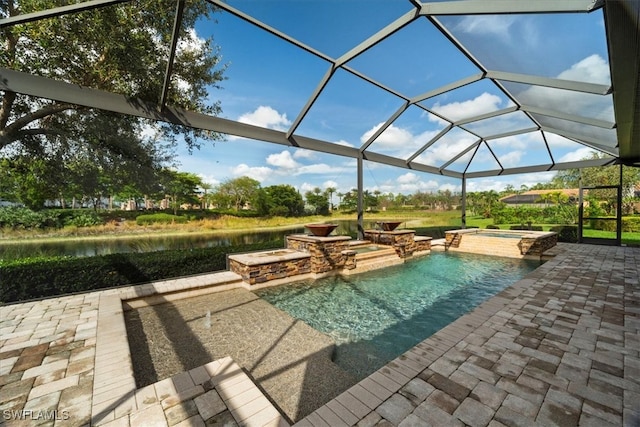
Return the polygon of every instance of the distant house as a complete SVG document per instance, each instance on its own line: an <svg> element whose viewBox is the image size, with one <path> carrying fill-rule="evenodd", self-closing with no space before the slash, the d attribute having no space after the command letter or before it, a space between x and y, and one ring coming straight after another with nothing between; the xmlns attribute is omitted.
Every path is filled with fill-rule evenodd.
<svg viewBox="0 0 640 427"><path fill-rule="evenodd" d="M579 189L553 189L549 190L532 190L517 194L509 195L501 198L500 201L508 205L516 206L523 205L530 205L543 206L555 203L554 194L560 193L567 197L569 202L572 203L577 204L579 200Z"/></svg>

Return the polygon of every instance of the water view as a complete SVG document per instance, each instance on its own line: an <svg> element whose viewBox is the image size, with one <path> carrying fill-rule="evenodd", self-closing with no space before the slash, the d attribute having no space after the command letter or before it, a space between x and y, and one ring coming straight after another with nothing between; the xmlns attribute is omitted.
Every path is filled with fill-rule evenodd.
<svg viewBox="0 0 640 427"><path fill-rule="evenodd" d="M147 252L176 249L203 248L221 246L229 246L249 244L280 240L284 243L286 235L307 232L303 227L298 227L270 231L234 232L228 232L223 234L203 233L195 233L184 235L149 235L96 238L61 239L54 242L42 242L26 240L18 244L3 244L0 240L0 259L16 259L39 255L54 256L74 256L81 257L103 255L116 253ZM332 221L340 225L333 234L355 236L357 232L357 225L355 221ZM365 227L373 227L374 223L367 223Z"/></svg>
<svg viewBox="0 0 640 427"><path fill-rule="evenodd" d="M338 276L312 281L306 281L260 290L256 294L284 311L332 337L338 345L334 357L334 362L359 378L363 378L513 283L538 267L540 262L486 256L432 252L429 256L410 261L402 265L346 277Z"/></svg>

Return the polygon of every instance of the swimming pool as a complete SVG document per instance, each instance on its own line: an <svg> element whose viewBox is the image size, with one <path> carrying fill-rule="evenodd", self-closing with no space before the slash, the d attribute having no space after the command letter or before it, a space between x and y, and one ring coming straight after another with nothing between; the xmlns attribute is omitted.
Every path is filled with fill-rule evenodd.
<svg viewBox="0 0 640 427"><path fill-rule="evenodd" d="M362 379L470 310L541 265L539 261L524 260L457 253L433 252L427 257L410 261L402 265L346 277L336 276L262 289L255 293L275 306L333 338L337 344L333 361L347 371Z"/></svg>

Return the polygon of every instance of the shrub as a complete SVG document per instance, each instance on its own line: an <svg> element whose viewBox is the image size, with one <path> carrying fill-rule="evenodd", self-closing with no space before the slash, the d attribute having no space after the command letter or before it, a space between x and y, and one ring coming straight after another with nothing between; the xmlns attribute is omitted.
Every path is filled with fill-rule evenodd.
<svg viewBox="0 0 640 427"><path fill-rule="evenodd" d="M623 217L622 220L622 231L625 232L640 232L640 217L636 216L637 217Z"/></svg>
<svg viewBox="0 0 640 427"><path fill-rule="evenodd" d="M543 230L542 226L538 226L534 225L530 226L526 225L515 225L510 227L510 230L530 231L543 231Z"/></svg>
<svg viewBox="0 0 640 427"><path fill-rule="evenodd" d="M103 224L103 219L94 211L79 211L67 217L65 221L65 225L72 225L78 227L85 227L98 225Z"/></svg>
<svg viewBox="0 0 640 427"><path fill-rule="evenodd" d="M136 221L137 225L149 225L155 223L184 223L188 222L188 218L184 216L180 216L163 213L155 213L153 214L145 214L137 216Z"/></svg>
<svg viewBox="0 0 640 427"><path fill-rule="evenodd" d="M617 225L615 218L611 218L611 220L597 219L590 220L590 226L592 229L599 230L615 232ZM622 217L622 232L640 232L640 217Z"/></svg>
<svg viewBox="0 0 640 427"><path fill-rule="evenodd" d="M36 212L24 207L4 207L0 209L0 227L9 227L15 229L46 228L53 218L52 217L40 212Z"/></svg>
<svg viewBox="0 0 640 427"><path fill-rule="evenodd" d="M278 240L256 244L196 249L174 250L140 253L125 253L91 257L40 257L0 262L0 275L3 279L0 288L0 302L6 303L26 300L135 284L164 279L223 270L226 268L226 255L230 253L243 252L282 247L282 241Z"/></svg>
<svg viewBox="0 0 640 427"><path fill-rule="evenodd" d="M578 243L578 227L571 225L564 225L562 226L554 226L549 230L558 233L558 241L568 243Z"/></svg>
<svg viewBox="0 0 640 427"><path fill-rule="evenodd" d="M486 226L486 229L499 229L500 227L496 225L490 224Z"/></svg>
<svg viewBox="0 0 640 427"><path fill-rule="evenodd" d="M92 210L84 209L46 209L39 211L33 211L27 208L17 207L0 208L0 227L9 227L15 229L30 229L61 228L66 225L72 225L78 227L84 227L98 225L105 223L102 216Z"/></svg>

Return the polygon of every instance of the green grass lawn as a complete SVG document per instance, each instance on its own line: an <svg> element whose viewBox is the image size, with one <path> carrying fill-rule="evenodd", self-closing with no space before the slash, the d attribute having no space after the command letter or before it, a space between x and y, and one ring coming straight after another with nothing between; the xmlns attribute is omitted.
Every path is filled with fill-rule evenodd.
<svg viewBox="0 0 640 427"><path fill-rule="evenodd" d="M596 230L588 228L583 228L583 236L589 238L612 239L616 239L616 233L612 231ZM622 232L621 243L630 246L640 246L640 232Z"/></svg>

